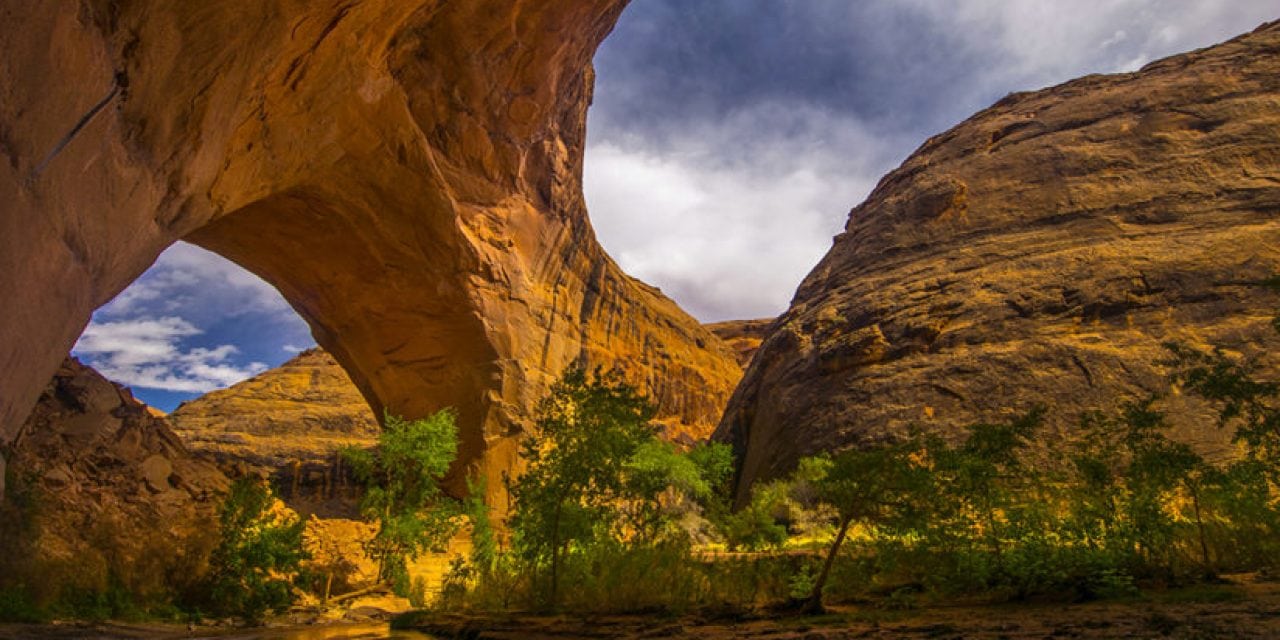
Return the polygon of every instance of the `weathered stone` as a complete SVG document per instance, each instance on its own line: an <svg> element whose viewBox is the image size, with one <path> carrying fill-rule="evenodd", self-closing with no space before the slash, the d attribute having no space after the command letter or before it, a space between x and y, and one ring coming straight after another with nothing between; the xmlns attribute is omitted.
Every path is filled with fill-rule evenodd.
<svg viewBox="0 0 1280 640"><path fill-rule="evenodd" d="M181 405L168 416L169 422L188 448L224 463L244 462L263 475L270 475L296 462L305 465L331 465L337 451L346 446L366 447L375 444L379 431L379 425L367 402L335 359L320 348L303 351L285 363L226 389L214 391Z"/></svg>
<svg viewBox="0 0 1280 640"><path fill-rule="evenodd" d="M39 497L38 508L24 516L37 518L37 526L20 527L16 537L35 535L35 539L5 539L10 550L24 549L31 557L0 559L0 571L34 571L42 589L57 589L55 582L78 574L47 576L40 573L47 566L69 566L89 571L106 570L105 557L117 571L133 561L158 557L174 562L166 553L196 554L208 551L216 530L218 499L230 482L215 466L170 445L174 437L164 419L153 416L129 394L74 359L67 359L40 397L9 453L11 471ZM92 437L83 437L85 425L96 421L101 430ZM66 428L75 428L78 437L67 437ZM118 439L117 434L138 434ZM176 488L170 478L181 479ZM115 398L114 406L104 399Z"/></svg>
<svg viewBox="0 0 1280 640"><path fill-rule="evenodd" d="M1262 355L1277 297L1251 285L1280 269L1280 22L1221 45L1152 63L1136 73L1088 77L1034 93L1014 94L926 143L855 209L828 254L801 284L791 307L772 327L728 407L715 437L733 443L740 457L740 499L753 481L786 472L802 456L891 437L914 423L948 433L970 422L1001 419L1041 401L1051 407L1052 428L1071 428L1081 410L1113 407L1122 400L1170 389L1155 362L1166 355L1160 343L1176 339L1201 348L1215 343L1243 354ZM1226 438L1193 402L1173 413L1186 428L1181 435L1208 447Z"/></svg>
<svg viewBox="0 0 1280 640"><path fill-rule="evenodd" d="M500 499L501 473L515 465L518 439L534 402L567 365L622 367L659 405L670 429L706 435L741 371L722 344L660 292L624 275L593 238L581 192L585 116L594 80L589 59L624 7L625 0L527 2L523 0L209 3L148 0L33 1L6 4L0 24L0 76L0 251L0 299L14 302L0 318L0 441L8 442L94 309L118 293L175 240L186 239L230 258L273 284L308 322L317 341L338 359L374 409L416 418L450 405L459 411L463 447L451 486L460 490L462 471L475 467Z"/></svg>
<svg viewBox="0 0 1280 640"><path fill-rule="evenodd" d="M169 478L173 470L171 462L161 454L153 454L144 460L139 467L140 474L152 491L159 492L167 491L172 488Z"/></svg>
<svg viewBox="0 0 1280 640"><path fill-rule="evenodd" d="M703 325L723 341L733 352L740 366L747 367L760 345L770 326L775 321L773 317L753 320L741 320L725 321Z"/></svg>

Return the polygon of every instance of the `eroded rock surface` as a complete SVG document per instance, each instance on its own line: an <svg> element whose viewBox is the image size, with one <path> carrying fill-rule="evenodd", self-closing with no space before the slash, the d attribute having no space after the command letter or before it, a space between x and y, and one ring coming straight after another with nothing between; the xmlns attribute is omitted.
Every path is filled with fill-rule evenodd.
<svg viewBox="0 0 1280 640"><path fill-rule="evenodd" d="M221 462L244 462L254 467L273 469L291 465L295 461L311 462L329 460L335 451L346 445L371 445L376 441L380 427L368 405L346 373L331 355L319 348L305 350L283 364L225 389L217 390L182 404L168 416L174 430L193 451L205 453Z"/></svg>
<svg viewBox="0 0 1280 640"><path fill-rule="evenodd" d="M770 325L775 321L774 317L750 320L735 320L710 323L704 326L723 341L732 350L739 365L746 369L767 334Z"/></svg>
<svg viewBox="0 0 1280 640"><path fill-rule="evenodd" d="M184 403L168 415L170 425L191 451L214 460L232 476L250 472L272 479L277 493L294 511L307 515L358 517L358 493L338 455L342 447L373 447L376 443L380 428L367 402L335 359L318 347L302 352L280 366L229 387Z"/></svg>
<svg viewBox="0 0 1280 640"><path fill-rule="evenodd" d="M1250 285L1280 269L1280 25L1275 22L1223 45L1154 62L1136 73L1088 77L1033 93L1014 94L926 143L852 211L844 233L799 288L792 307L773 326L737 390L715 437L732 442L740 456L740 492L755 480L786 472L800 456L888 437L914 423L945 431L982 419L997 419L1041 401L1054 408L1050 419L1073 424L1080 410L1113 406L1127 396L1170 390L1153 363L1164 355L1161 343L1170 339L1257 354L1274 332L1268 326L1277 298Z"/></svg>
<svg viewBox="0 0 1280 640"><path fill-rule="evenodd" d="M5 552L0 560L0 572L42 593L66 586L100 587L111 572L140 589L151 587L145 580L159 580L175 569L200 567L216 539L217 509L229 481L212 463L194 458L162 418L155 416L126 389L108 381L92 369L68 357L58 369L8 451L9 473L18 481L10 488L2 532Z"/></svg>
<svg viewBox="0 0 1280 640"><path fill-rule="evenodd" d="M626 0L282 2L230 3L92 0L77 3L35 0L0 6L0 176L0 299L11 303L0 319L0 441L9 440L93 311L133 281L170 243L184 238L236 261L273 284L308 322L317 341L337 358L374 409L416 417L450 405L459 410L463 451L451 486L460 490L462 470L475 468L498 488L500 474L514 466L518 439L534 402L567 365L621 367L660 405L662 418L673 430L706 435L742 372L722 343L658 291L626 276L595 242L580 188L585 121L593 80L590 58L624 7Z"/></svg>

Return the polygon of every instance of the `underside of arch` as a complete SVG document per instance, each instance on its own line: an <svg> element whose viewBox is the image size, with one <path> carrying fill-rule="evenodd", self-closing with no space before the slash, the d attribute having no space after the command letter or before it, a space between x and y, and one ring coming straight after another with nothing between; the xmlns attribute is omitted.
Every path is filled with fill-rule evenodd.
<svg viewBox="0 0 1280 640"><path fill-rule="evenodd" d="M459 3L424 1L197 3L35 0L6 8L0 32L5 77L16 79L0 96L0 160L0 224L0 299L19 302L0 321L0 442L11 436L93 312L131 282L172 242L184 238L226 256L274 284L309 323L318 342L334 353L375 408L415 417L448 405L458 408L464 448L461 466L483 470L495 492L535 400L567 364L620 366L657 401L671 428L707 434L741 372L723 345L661 293L624 275L596 243L580 191L585 122L593 81L590 58L626 3L621 0L534 2L495 0Z"/></svg>

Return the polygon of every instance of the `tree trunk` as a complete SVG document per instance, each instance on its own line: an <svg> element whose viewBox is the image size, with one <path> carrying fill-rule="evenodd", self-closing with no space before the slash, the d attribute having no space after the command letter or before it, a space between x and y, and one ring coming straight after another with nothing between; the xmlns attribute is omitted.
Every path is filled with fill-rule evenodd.
<svg viewBox="0 0 1280 640"><path fill-rule="evenodd" d="M1192 499L1193 509L1197 528L1199 543L1202 555L1202 561L1205 569L1206 575L1213 575L1214 572L1210 564L1209 550L1207 544L1205 529L1202 518L1198 494L1198 491L1188 482L1187 486Z"/></svg>
<svg viewBox="0 0 1280 640"><path fill-rule="evenodd" d="M831 568L852 522L852 517L844 517L841 522L840 527L826 558L822 569L816 580L808 600L802 610L805 614L820 614L824 612L822 601L822 593Z"/></svg>
<svg viewBox="0 0 1280 640"><path fill-rule="evenodd" d="M562 502L557 502L553 519L552 532L552 541L551 586L549 597L549 606L553 611L557 605L560 553L561 547L559 532L559 527L562 509Z"/></svg>

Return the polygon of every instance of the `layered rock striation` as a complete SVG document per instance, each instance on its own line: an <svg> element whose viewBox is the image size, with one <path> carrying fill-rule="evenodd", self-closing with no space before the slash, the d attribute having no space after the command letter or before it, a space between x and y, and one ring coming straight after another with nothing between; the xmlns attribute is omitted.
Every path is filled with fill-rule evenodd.
<svg viewBox="0 0 1280 640"><path fill-rule="evenodd" d="M182 404L167 417L174 430L190 448L226 464L245 463L256 468L273 470L299 463L331 462L335 452L345 446L368 446L376 442L380 427L367 403L332 356L317 347L303 352L281 365L225 389L217 390Z"/></svg>
<svg viewBox="0 0 1280 640"><path fill-rule="evenodd" d="M285 363L242 382L183 403L167 417L174 430L192 452L213 460L230 475L249 473L271 478L277 493L293 510L305 515L358 517L358 489L341 461L340 450L345 447L369 448L376 444L380 428L365 399L332 356L318 347L302 352Z"/></svg>
<svg viewBox="0 0 1280 640"><path fill-rule="evenodd" d="M173 242L181 238L220 253L271 282L310 325L317 342L336 357L378 416L385 410L414 418L451 405L459 411L463 452L450 485L459 491L468 468L499 488L501 473L516 466L516 444L535 401L567 365L620 367L660 405L662 419L674 429L706 435L742 372L726 347L661 293L623 274L594 239L581 190L585 119L594 80L589 60L625 5L625 0L529 2L524 0L204 3L33 0L0 7L0 76L0 273L0 299L14 302L0 318L0 442L9 441L94 310L117 294Z"/></svg>
<svg viewBox="0 0 1280 640"><path fill-rule="evenodd" d="M1195 346L1219 345L1243 354L1264 355L1277 299L1253 284L1280 270L1280 23L1273 22L1228 43L1151 63L1136 73L1087 77L1041 91L1010 95L956 127L927 141L903 165L883 178L867 200L852 210L845 230L799 288L790 309L773 325L733 397L715 437L734 444L740 463L740 498L753 481L786 472L800 456L885 439L915 424L947 432L974 421L998 419L1040 402L1052 407L1051 419L1068 428L1082 410L1111 407L1125 398L1170 390L1155 362L1165 355L1160 343L1176 339Z"/></svg>

